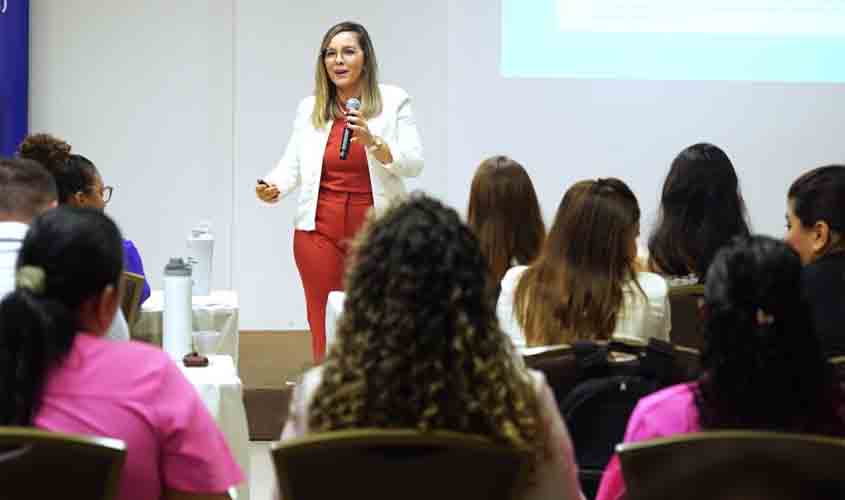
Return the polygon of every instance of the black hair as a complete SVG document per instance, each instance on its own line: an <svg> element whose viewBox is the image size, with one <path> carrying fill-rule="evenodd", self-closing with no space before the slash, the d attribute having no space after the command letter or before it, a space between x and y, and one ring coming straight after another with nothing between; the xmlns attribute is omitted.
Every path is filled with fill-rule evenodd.
<svg viewBox="0 0 845 500"><path fill-rule="evenodd" d="M811 227L818 221L826 222L830 230L840 235L845 235L845 165L829 165L814 169L804 174L794 181L788 192L788 199L792 204L792 209L794 214L805 228Z"/></svg>
<svg viewBox="0 0 845 500"><path fill-rule="evenodd" d="M718 252L708 272L705 288L705 346L702 361L705 374L699 381L696 400L701 426L706 429L750 429L839 435L845 431L845 426L834 410L841 397L835 387L830 368L823 358L819 342L814 332L809 307L801 298L801 264L799 256L785 242L762 236L737 238Z"/></svg>
<svg viewBox="0 0 845 500"><path fill-rule="evenodd" d="M57 191L55 182L52 175L41 165L35 161L24 159L0 159L0 217L15 217L28 220L45 210L49 204L57 199Z"/></svg>
<svg viewBox="0 0 845 500"><path fill-rule="evenodd" d="M59 165L52 171L58 188L59 196L59 204L67 204L77 192L87 193L91 193L95 185L95 179L99 174L97 169L91 161L82 155L75 154L71 154L65 163Z"/></svg>
<svg viewBox="0 0 845 500"><path fill-rule="evenodd" d="M745 205L740 192L738 180L733 164L723 150L712 144L698 143L684 149L673 161L663 186L661 198L659 219L648 240L650 267L665 275L682 276L693 273L703 278L716 251L735 236L749 236Z"/></svg>
<svg viewBox="0 0 845 500"><path fill-rule="evenodd" d="M38 268L44 274L43 289L19 286L0 302L0 425L30 425L39 408L39 403L48 370L62 360L71 348L79 327L78 308L86 300L97 295L110 285L117 288L123 265L122 237L115 223L101 211L85 208L62 207L46 212L33 220L18 256L17 270Z"/></svg>

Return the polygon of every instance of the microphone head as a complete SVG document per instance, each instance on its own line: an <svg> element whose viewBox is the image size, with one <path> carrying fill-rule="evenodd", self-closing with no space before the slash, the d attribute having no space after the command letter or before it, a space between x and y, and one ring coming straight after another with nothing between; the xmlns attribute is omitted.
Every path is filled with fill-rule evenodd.
<svg viewBox="0 0 845 500"><path fill-rule="evenodd" d="M359 110L361 106L361 103L359 99L355 98L351 98L347 100L346 105L347 109Z"/></svg>

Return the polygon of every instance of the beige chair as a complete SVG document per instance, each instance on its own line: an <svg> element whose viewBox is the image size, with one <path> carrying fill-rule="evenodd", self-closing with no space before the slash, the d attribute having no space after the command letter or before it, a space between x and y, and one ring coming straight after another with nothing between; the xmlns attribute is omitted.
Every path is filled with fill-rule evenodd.
<svg viewBox="0 0 845 500"><path fill-rule="evenodd" d="M55 499L64 498L71 499L104 500L115 498L126 452L124 442L114 439L80 436L19 427L0 427L0 498L8 500Z"/></svg>
<svg viewBox="0 0 845 500"><path fill-rule="evenodd" d="M131 328L139 317L141 297L143 290L144 280L144 276L134 273L123 271L123 295L121 308L128 325Z"/></svg>
<svg viewBox="0 0 845 500"><path fill-rule="evenodd" d="M842 465L845 461L845 440L807 435L746 431L720 431L690 434L635 443L620 444L617 448L626 484L628 500L711 499L778 500L845 499L845 475L842 471Z"/></svg>
<svg viewBox="0 0 845 500"><path fill-rule="evenodd" d="M282 495L285 500L338 499L397 500L427 500L453 498L464 500L507 500L517 498L526 480L530 456L529 452L495 444L481 437L448 432L421 433L414 430L393 430L361 429L312 434L298 439L272 444L271 451Z"/></svg>
<svg viewBox="0 0 845 500"><path fill-rule="evenodd" d="M674 344L702 351L704 345L703 329L699 311L699 301L704 295L704 285L700 284L673 286L669 288L669 297L671 312L671 325L670 340Z"/></svg>

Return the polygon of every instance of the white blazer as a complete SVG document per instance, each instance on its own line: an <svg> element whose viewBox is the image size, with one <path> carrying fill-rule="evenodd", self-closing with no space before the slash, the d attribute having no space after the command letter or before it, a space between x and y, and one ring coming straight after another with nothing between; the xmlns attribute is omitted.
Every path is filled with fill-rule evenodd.
<svg viewBox="0 0 845 500"><path fill-rule="evenodd" d="M645 296L630 282L623 285L623 302L617 316L616 327L611 337L621 339L630 338L646 341L651 337L666 341L670 340L671 323L667 284L661 276L648 272L638 272L637 280ZM497 305L497 315L502 329L511 339L514 345L519 349L526 348L526 339L524 333L516 317L514 306L515 292L520 279L527 266L516 266L508 270L501 282L501 290Z"/></svg>
<svg viewBox="0 0 845 500"><path fill-rule="evenodd" d="M367 120L369 130L375 136L379 136L389 147L393 160L391 164L383 164L367 151L367 156L374 203L376 210L384 209L394 199L403 197L407 194L401 177L416 177L423 169L423 156L422 147L412 111L411 99L405 91L395 86L379 85L383 103L383 109L380 115ZM313 95L302 100L298 107L291 137L284 154L274 169L264 179L278 186L282 198L301 185L295 222L296 230L314 230L317 204L324 154L333 121L329 121L322 129L316 129L310 121L315 99Z"/></svg>

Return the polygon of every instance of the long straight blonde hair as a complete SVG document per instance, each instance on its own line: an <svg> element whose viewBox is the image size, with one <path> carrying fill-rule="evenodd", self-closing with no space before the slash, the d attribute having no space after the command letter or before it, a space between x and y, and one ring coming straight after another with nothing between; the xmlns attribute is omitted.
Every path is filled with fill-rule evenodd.
<svg viewBox="0 0 845 500"><path fill-rule="evenodd" d="M378 66L375 51L367 30L359 23L345 21L332 26L324 35L317 58L315 74L315 101L311 117L312 124L316 129L321 129L330 121L338 117L340 112L337 105L337 89L330 79L326 70L324 54L331 40L338 34L342 32L352 32L357 34L358 42L364 56L364 65L361 76L362 81L361 112L364 117L369 119L380 114L383 106L382 99L378 85Z"/></svg>

